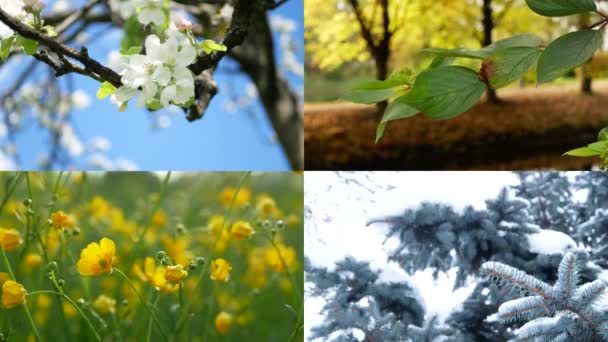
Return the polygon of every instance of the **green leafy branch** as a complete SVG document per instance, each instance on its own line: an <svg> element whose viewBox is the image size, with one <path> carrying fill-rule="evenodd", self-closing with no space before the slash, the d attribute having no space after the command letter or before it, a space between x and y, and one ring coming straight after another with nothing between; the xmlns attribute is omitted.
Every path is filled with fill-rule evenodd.
<svg viewBox="0 0 608 342"><path fill-rule="evenodd" d="M389 122L414 116L421 113L433 119L440 120L453 118L469 110L481 97L486 90L504 87L523 77L536 65L537 71L537 80L539 84L551 82L571 70L587 62L602 45L604 36L604 30L608 24L608 16L600 12L593 0L526 0L527 5L538 14L550 17L557 17L592 12L600 15L600 20L585 29L566 34L558 38L545 47L542 43L542 39L532 34L517 35L500 41L478 50L433 48L422 51L435 56L431 64L416 77L407 68L397 72L384 81L373 81L358 85L344 98L353 102L368 104L391 100L385 111L377 129L376 142L381 139ZM606 131L602 132L598 142L586 147L568 152L568 156L601 156L608 163L608 142L606 142ZM480 62L479 70L453 64L456 59L476 60Z"/></svg>

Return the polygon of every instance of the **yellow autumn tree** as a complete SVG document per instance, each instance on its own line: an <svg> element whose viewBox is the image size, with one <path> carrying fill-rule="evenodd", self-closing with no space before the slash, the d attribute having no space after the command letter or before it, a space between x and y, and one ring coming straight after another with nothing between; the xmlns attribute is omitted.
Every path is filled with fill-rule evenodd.
<svg viewBox="0 0 608 342"><path fill-rule="evenodd" d="M563 32L569 25L562 20L541 17L533 13L526 5L524 0L366 0L306 0L305 5L305 31L307 62L309 66L324 71L333 70L349 62L374 62L378 79L385 78L390 66L417 66L424 61L419 52L424 48L431 47L454 48L478 48L494 40L505 38L514 34L529 32L540 33L547 41ZM489 41L484 32L484 16L489 15L484 10L484 3L490 6L491 24ZM390 37L386 51L381 51L386 36ZM385 24L385 14L388 19Z"/></svg>

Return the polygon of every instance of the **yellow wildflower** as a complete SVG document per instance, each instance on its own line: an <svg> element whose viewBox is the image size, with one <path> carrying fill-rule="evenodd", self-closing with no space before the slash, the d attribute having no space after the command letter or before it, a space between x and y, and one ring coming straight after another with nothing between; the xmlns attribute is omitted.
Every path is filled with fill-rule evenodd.
<svg viewBox="0 0 608 342"><path fill-rule="evenodd" d="M188 250L190 242L189 236L180 236L173 239L170 235L164 234L160 239L161 242L165 249L167 253L175 262L183 265L187 265L193 257L192 253Z"/></svg>
<svg viewBox="0 0 608 342"><path fill-rule="evenodd" d="M241 188L235 198L236 189L232 187L227 187L220 193L219 198L221 204L226 208L230 207L234 197L234 206L234 207L238 208L242 207L251 201L251 190L247 188Z"/></svg>
<svg viewBox="0 0 608 342"><path fill-rule="evenodd" d="M26 291L24 287L20 284L12 280L7 280L2 287L2 305L8 309L16 307L24 303L25 299Z"/></svg>
<svg viewBox="0 0 608 342"><path fill-rule="evenodd" d="M0 272L0 286L2 286L6 281L10 280L10 275L6 272Z"/></svg>
<svg viewBox="0 0 608 342"><path fill-rule="evenodd" d="M11 251L15 249L21 245L22 241L20 233L14 229L8 229L0 228L0 241L2 248L6 251Z"/></svg>
<svg viewBox="0 0 608 342"><path fill-rule="evenodd" d="M228 331L231 325L233 320L233 316L230 314L226 312L221 312L216 316L215 323L215 327L216 329L220 334L225 335Z"/></svg>
<svg viewBox="0 0 608 342"><path fill-rule="evenodd" d="M266 259L269 266L273 268L276 272L280 273L285 272L285 268L283 264L283 261L288 268L292 268L295 264L296 260L296 250L292 247L288 247L282 244L278 244L278 250L274 248L270 247L267 250L266 255Z"/></svg>
<svg viewBox="0 0 608 342"><path fill-rule="evenodd" d="M171 292L177 290L177 287L170 283L165 279L165 275L166 271L164 266L156 266L156 262L154 258L150 257L145 257L143 271L139 265L139 264L134 265L133 270L136 275L141 279L146 282L150 283L153 287L160 291Z"/></svg>
<svg viewBox="0 0 608 342"><path fill-rule="evenodd" d="M28 253L25 257L24 261L27 268L34 268L39 266L42 262L42 258L40 254L34 253Z"/></svg>
<svg viewBox="0 0 608 342"><path fill-rule="evenodd" d="M72 304L66 301L64 301L62 307L63 307L63 311L66 317L73 317L77 315L77 311Z"/></svg>
<svg viewBox="0 0 608 342"><path fill-rule="evenodd" d="M266 194L261 194L263 195L258 196L256 203L256 212L259 217L264 218L280 218L282 215L281 210L277 206L275 200L271 196Z"/></svg>
<svg viewBox="0 0 608 342"><path fill-rule="evenodd" d="M254 231L250 223L245 221L237 221L232 225L231 232L232 239L237 240L241 240L250 238Z"/></svg>
<svg viewBox="0 0 608 342"><path fill-rule="evenodd" d="M96 219L100 219L106 216L110 213L111 209L111 204L103 198L99 196L95 196L91 201L88 206L91 216Z"/></svg>
<svg viewBox="0 0 608 342"><path fill-rule="evenodd" d="M213 236L216 237L220 236L220 235L224 229L225 225L225 219L223 216L219 215L214 215L210 217L208 224L208 228Z"/></svg>
<svg viewBox="0 0 608 342"><path fill-rule="evenodd" d="M113 241L107 238L102 238L99 244L95 242L88 245L81 253L80 258L77 263L77 267L80 274L85 276L98 275L104 273L110 273L112 269L112 265L115 260L116 247Z"/></svg>
<svg viewBox="0 0 608 342"><path fill-rule="evenodd" d="M188 276L188 272L184 270L183 265L179 264L175 265L167 266L164 276L166 280L174 283L178 283L180 282Z"/></svg>
<svg viewBox="0 0 608 342"><path fill-rule="evenodd" d="M227 246L230 238L230 234L229 234L227 229L223 229L219 237L217 237L215 247L215 252L219 254L223 253Z"/></svg>
<svg viewBox="0 0 608 342"><path fill-rule="evenodd" d="M237 324L241 325L242 326L249 324L253 319L254 317L252 312L251 311L247 311L243 313L238 315L236 319Z"/></svg>
<svg viewBox="0 0 608 342"><path fill-rule="evenodd" d="M167 220L167 216L164 211L160 210L153 215L151 221L152 225L157 227L161 227L167 224L168 218Z"/></svg>
<svg viewBox="0 0 608 342"><path fill-rule="evenodd" d="M287 226L292 227L296 226L299 224L300 220L298 216L294 214L289 214L286 219L286 224Z"/></svg>
<svg viewBox="0 0 608 342"><path fill-rule="evenodd" d="M113 314L116 312L116 300L102 294L97 297L93 303L93 308L98 312L104 315Z"/></svg>
<svg viewBox="0 0 608 342"><path fill-rule="evenodd" d="M211 268L211 278L212 280L225 282L229 280L230 276L230 272L232 268L230 264L224 259L219 258L212 261L210 266Z"/></svg>
<svg viewBox="0 0 608 342"><path fill-rule="evenodd" d="M74 225L72 221L68 215L67 215L62 211L57 211L51 215L51 219L52 227L55 229L62 230L66 228L73 228Z"/></svg>

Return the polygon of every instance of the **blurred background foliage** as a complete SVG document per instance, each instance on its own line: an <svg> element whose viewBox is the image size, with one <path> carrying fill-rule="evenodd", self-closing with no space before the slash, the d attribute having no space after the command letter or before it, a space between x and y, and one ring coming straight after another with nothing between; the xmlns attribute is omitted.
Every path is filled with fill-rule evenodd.
<svg viewBox="0 0 608 342"><path fill-rule="evenodd" d="M546 18L533 13L527 6L524 0L439 0L430 1L410 0L403 1L387 0L383 1L369 0L310 0L305 2L306 84L306 101L313 102L335 100L362 80L387 77L378 71L383 67L376 63L377 58L365 37L357 12L368 29L377 48L381 47L386 32L390 32L390 43L386 46L388 54L386 65L388 72L404 67L420 70L429 63L432 56L421 53L421 49L433 47L478 49L495 41L520 33L533 33L544 39L546 43L565 33L580 27L588 27L590 18L584 15L562 18ZM608 57L601 51L591 63L591 77L605 77ZM383 10L385 5L388 20L387 31L384 25ZM602 0L597 2L602 9L608 4ZM526 83L534 83L533 72ZM571 73L568 78L572 81L576 74Z"/></svg>

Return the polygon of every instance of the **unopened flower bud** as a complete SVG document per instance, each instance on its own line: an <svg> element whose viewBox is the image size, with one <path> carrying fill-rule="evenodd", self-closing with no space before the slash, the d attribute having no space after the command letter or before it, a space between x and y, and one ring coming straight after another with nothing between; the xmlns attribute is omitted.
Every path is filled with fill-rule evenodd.
<svg viewBox="0 0 608 342"><path fill-rule="evenodd" d="M192 22L186 19L182 18L177 18L174 23L177 29L181 32L183 32L192 29L193 25Z"/></svg>

